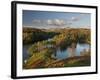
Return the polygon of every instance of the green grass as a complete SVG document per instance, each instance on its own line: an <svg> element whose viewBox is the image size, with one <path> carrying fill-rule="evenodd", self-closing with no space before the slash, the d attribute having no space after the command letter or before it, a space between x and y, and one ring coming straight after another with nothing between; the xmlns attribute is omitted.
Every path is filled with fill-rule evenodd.
<svg viewBox="0 0 100 80"><path fill-rule="evenodd" d="M73 63L68 63L63 66L65 67L72 67L85 66L90 66L90 60L85 60L81 61L82 60L78 61L77 61Z"/></svg>

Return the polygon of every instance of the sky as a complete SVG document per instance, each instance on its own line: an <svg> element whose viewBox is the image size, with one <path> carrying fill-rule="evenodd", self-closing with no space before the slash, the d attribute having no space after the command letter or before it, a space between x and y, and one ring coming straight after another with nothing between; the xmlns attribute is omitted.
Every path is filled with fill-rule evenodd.
<svg viewBox="0 0 100 80"><path fill-rule="evenodd" d="M91 24L91 14L89 13L82 13L68 12L55 12L51 11L53 12L49 11L39 11L23 10L23 27L27 27L38 28L42 28L46 29L53 28L65 28L69 27L76 28L90 28Z"/></svg>

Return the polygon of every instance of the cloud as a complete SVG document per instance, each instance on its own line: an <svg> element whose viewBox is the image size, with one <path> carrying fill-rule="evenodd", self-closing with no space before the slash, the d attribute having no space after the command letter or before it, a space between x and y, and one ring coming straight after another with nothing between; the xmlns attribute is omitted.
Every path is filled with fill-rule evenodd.
<svg viewBox="0 0 100 80"><path fill-rule="evenodd" d="M66 21L62 19L51 19L41 20L35 19L32 21L33 25L41 25L42 26L46 25L51 26L49 25L54 26L62 26L66 25Z"/></svg>
<svg viewBox="0 0 100 80"><path fill-rule="evenodd" d="M81 20L84 16L86 14L81 14L83 13L79 14L78 16L72 16L70 19L70 21L75 22Z"/></svg>
<svg viewBox="0 0 100 80"><path fill-rule="evenodd" d="M48 25L54 24L53 23L53 21L49 19L47 20L46 21Z"/></svg>
<svg viewBox="0 0 100 80"><path fill-rule="evenodd" d="M80 17L71 17L71 21L76 21L80 20Z"/></svg>
<svg viewBox="0 0 100 80"><path fill-rule="evenodd" d="M34 24L40 24L41 22L41 20L35 19L33 19L32 22Z"/></svg>
<svg viewBox="0 0 100 80"><path fill-rule="evenodd" d="M65 20L59 19L56 19L52 20L52 25L59 26L64 26L66 24Z"/></svg>

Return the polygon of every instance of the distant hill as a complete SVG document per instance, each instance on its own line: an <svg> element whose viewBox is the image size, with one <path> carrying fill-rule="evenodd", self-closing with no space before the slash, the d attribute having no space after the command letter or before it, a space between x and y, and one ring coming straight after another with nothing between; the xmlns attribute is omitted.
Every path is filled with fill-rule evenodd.
<svg viewBox="0 0 100 80"><path fill-rule="evenodd" d="M28 32L26 33L31 32L36 32L34 31L38 32L41 32L42 30L41 29L33 28L23 27L23 32Z"/></svg>

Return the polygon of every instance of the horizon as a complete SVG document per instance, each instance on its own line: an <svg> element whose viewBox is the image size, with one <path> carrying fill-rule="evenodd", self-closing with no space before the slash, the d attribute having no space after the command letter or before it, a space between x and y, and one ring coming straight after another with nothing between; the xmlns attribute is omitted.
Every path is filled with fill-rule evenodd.
<svg viewBox="0 0 100 80"><path fill-rule="evenodd" d="M29 26L25 26L22 28L28 28L41 29L72 29L70 28L75 29L92 29L89 27L69 27L61 28L63 27L59 28L55 28L57 27L51 28L42 28Z"/></svg>

